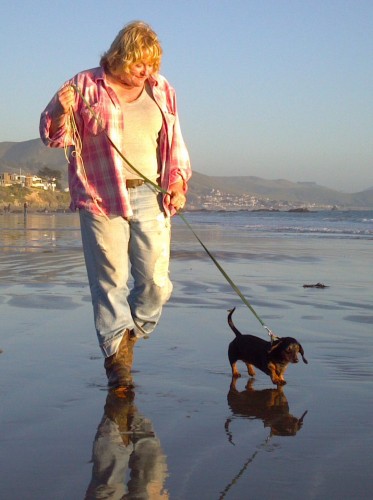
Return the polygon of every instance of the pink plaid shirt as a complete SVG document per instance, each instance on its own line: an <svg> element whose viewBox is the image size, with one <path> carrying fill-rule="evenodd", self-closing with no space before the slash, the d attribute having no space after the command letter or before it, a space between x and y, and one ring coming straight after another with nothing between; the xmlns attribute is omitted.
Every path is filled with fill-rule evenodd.
<svg viewBox="0 0 373 500"><path fill-rule="evenodd" d="M100 125L77 93L74 109L75 118L83 146L82 151L83 168L81 160L74 153L73 144L69 144L69 163L68 172L71 201L70 209L85 208L96 214L119 215L128 217L132 215L123 167L123 160L111 145L106 135L100 127L103 126L107 134L120 151L125 155L122 142L125 119L115 93L108 83L103 69L99 67L78 74L66 83L77 86L101 121ZM163 119L163 124L159 140L161 186L166 192L172 183L183 180L185 192L191 172L188 152L182 137L178 117L175 91L163 76L153 74L148 80L152 90L153 96L161 111ZM56 94L41 115L40 126L40 135L43 142L49 147L64 148L68 130L65 125L50 137L51 113L56 103Z"/></svg>

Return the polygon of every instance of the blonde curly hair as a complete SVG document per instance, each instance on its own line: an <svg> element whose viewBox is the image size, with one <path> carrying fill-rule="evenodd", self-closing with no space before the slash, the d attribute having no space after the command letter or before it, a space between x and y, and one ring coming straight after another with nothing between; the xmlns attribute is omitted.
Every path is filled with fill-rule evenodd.
<svg viewBox="0 0 373 500"><path fill-rule="evenodd" d="M115 75L123 74L123 72L128 74L130 66L139 61L146 60L149 64L153 65L153 71L158 72L161 64L162 50L157 34L153 30L147 23L140 21L133 21L125 26L118 34L112 43L108 51L103 54L100 61L100 65L105 71Z"/></svg>

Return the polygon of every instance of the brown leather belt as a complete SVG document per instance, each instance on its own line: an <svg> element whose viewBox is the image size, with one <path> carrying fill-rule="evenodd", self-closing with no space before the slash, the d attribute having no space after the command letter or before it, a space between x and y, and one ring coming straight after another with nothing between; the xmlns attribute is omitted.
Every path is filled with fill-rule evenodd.
<svg viewBox="0 0 373 500"><path fill-rule="evenodd" d="M130 189L136 188L141 186L146 182L142 179L127 179L126 182L126 186L129 190Z"/></svg>

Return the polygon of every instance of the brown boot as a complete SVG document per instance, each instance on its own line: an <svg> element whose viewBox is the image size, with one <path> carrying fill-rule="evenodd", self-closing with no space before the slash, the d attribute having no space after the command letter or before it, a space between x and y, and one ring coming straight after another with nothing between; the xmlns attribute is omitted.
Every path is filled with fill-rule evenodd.
<svg viewBox="0 0 373 500"><path fill-rule="evenodd" d="M108 387L115 390L122 388L128 389L133 387L133 380L131 375L131 371L133 360L133 350L136 339L130 336L130 331L126 328L117 352L111 356L105 359L104 364L108 380Z"/></svg>

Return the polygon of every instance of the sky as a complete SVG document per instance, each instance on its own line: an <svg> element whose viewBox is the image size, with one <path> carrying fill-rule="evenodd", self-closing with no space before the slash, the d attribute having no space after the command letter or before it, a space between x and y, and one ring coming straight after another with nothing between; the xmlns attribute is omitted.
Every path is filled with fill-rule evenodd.
<svg viewBox="0 0 373 500"><path fill-rule="evenodd" d="M63 82L82 70L97 66L101 55L107 50L118 32L126 23L136 19L148 22L158 34L164 51L161 72L176 89L182 132L190 153L193 169L205 175L257 176L267 179L285 179L295 182L312 182L344 192L356 192L373 187L373 144L372 140L373 100L373 0L70 0L58 1L0 0L2 19L0 38L3 65L0 98L0 141L20 142L38 138L39 115Z"/></svg>

